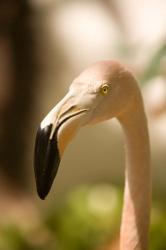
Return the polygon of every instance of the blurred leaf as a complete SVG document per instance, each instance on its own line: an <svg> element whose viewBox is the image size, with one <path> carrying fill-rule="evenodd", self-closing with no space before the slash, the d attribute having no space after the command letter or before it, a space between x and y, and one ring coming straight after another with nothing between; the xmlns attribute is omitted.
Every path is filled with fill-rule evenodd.
<svg viewBox="0 0 166 250"><path fill-rule="evenodd" d="M42 236L41 230L38 231L36 235L35 235L30 232L24 232L24 230L17 227L18 226L11 225L7 225L0 228L0 250L44 250L48 249L48 242L41 239L40 241L36 240L36 238L41 238ZM51 242L50 245L49 250L55 250L55 248L51 248L51 244L52 246L54 242ZM31 233L31 235L28 234Z"/></svg>
<svg viewBox="0 0 166 250"><path fill-rule="evenodd" d="M161 64L161 60L165 58L166 60L166 43L162 44L159 48L154 54L149 63L147 67L144 71L143 75L141 77L141 81L144 82L148 81L152 78L158 74L159 74Z"/></svg>
<svg viewBox="0 0 166 250"><path fill-rule="evenodd" d="M58 242L59 240L60 249L67 250L84 250L93 249L104 242L109 238L110 239L115 237L119 229L122 198L121 192L117 189L107 184L90 187L86 186L82 187L75 191L70 194L64 205L57 210L48 215L47 220L47 224L51 230L56 231Z"/></svg>
<svg viewBox="0 0 166 250"><path fill-rule="evenodd" d="M150 233L150 249L153 250L165 250L166 248L166 206L161 206L161 203L159 206L159 203L155 203L153 206L152 211L152 215Z"/></svg>

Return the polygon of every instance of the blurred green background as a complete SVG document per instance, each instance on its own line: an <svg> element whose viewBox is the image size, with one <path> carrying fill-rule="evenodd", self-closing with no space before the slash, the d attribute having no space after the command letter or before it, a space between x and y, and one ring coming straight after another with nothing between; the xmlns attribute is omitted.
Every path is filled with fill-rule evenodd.
<svg viewBox="0 0 166 250"><path fill-rule="evenodd" d="M121 130L119 124L115 121L109 121L93 127L82 129L67 149L63 159L52 191L44 202L37 198L33 168L33 154L36 131L40 122L48 112L64 95L73 79L85 68L95 61L99 60L115 58L128 65L134 72L139 82L142 92L148 117L151 143L153 183L152 212L150 235L150 250L166 250L166 203L165 199L166 189L166 94L166 4L165 0L138 1L128 0L25 0L1 0L0 6L0 169L0 250L44 250L48 249L67 250L117 250L118 246L124 179L124 151Z"/></svg>

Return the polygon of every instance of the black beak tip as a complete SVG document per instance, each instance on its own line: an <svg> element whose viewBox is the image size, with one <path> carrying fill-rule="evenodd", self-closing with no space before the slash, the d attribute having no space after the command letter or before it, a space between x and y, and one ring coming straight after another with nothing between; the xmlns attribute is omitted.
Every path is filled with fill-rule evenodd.
<svg viewBox="0 0 166 250"><path fill-rule="evenodd" d="M49 191L47 192L44 190L42 190L37 187L37 191L38 195L41 200L45 200L45 199L47 196Z"/></svg>
<svg viewBox="0 0 166 250"><path fill-rule="evenodd" d="M45 196L39 195L39 192L38 194L41 200L45 200L46 196L44 195Z"/></svg>
<svg viewBox="0 0 166 250"><path fill-rule="evenodd" d="M45 199L47 195L39 191L37 191L38 195L41 200L45 200Z"/></svg>
<svg viewBox="0 0 166 250"><path fill-rule="evenodd" d="M44 128L39 127L37 133L35 146L34 165L34 169L36 181L37 192L40 198L40 199L44 200L48 194L50 190L53 183L55 177L57 173L60 162L60 158L57 141L57 132L55 131L53 136L50 140L50 135L52 128L52 123Z"/></svg>

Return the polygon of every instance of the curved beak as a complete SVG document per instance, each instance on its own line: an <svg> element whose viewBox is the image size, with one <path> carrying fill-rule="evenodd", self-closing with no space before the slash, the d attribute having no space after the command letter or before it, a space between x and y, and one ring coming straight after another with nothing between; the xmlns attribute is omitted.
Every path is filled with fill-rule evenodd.
<svg viewBox="0 0 166 250"><path fill-rule="evenodd" d="M71 98L66 97L54 107L42 122L39 127L37 132L35 145L34 166L36 185L38 194L41 199L45 199L50 190L58 170L62 155L64 150L77 130L79 129L82 124L83 118L82 114L86 113L88 109L81 108L76 105L72 105Z"/></svg>

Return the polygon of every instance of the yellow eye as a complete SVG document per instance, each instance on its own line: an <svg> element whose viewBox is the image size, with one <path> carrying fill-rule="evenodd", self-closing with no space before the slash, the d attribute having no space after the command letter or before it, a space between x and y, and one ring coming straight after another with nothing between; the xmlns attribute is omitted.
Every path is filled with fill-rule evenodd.
<svg viewBox="0 0 166 250"><path fill-rule="evenodd" d="M104 96L105 95L108 93L110 86L108 84L104 84L101 88L101 92Z"/></svg>

